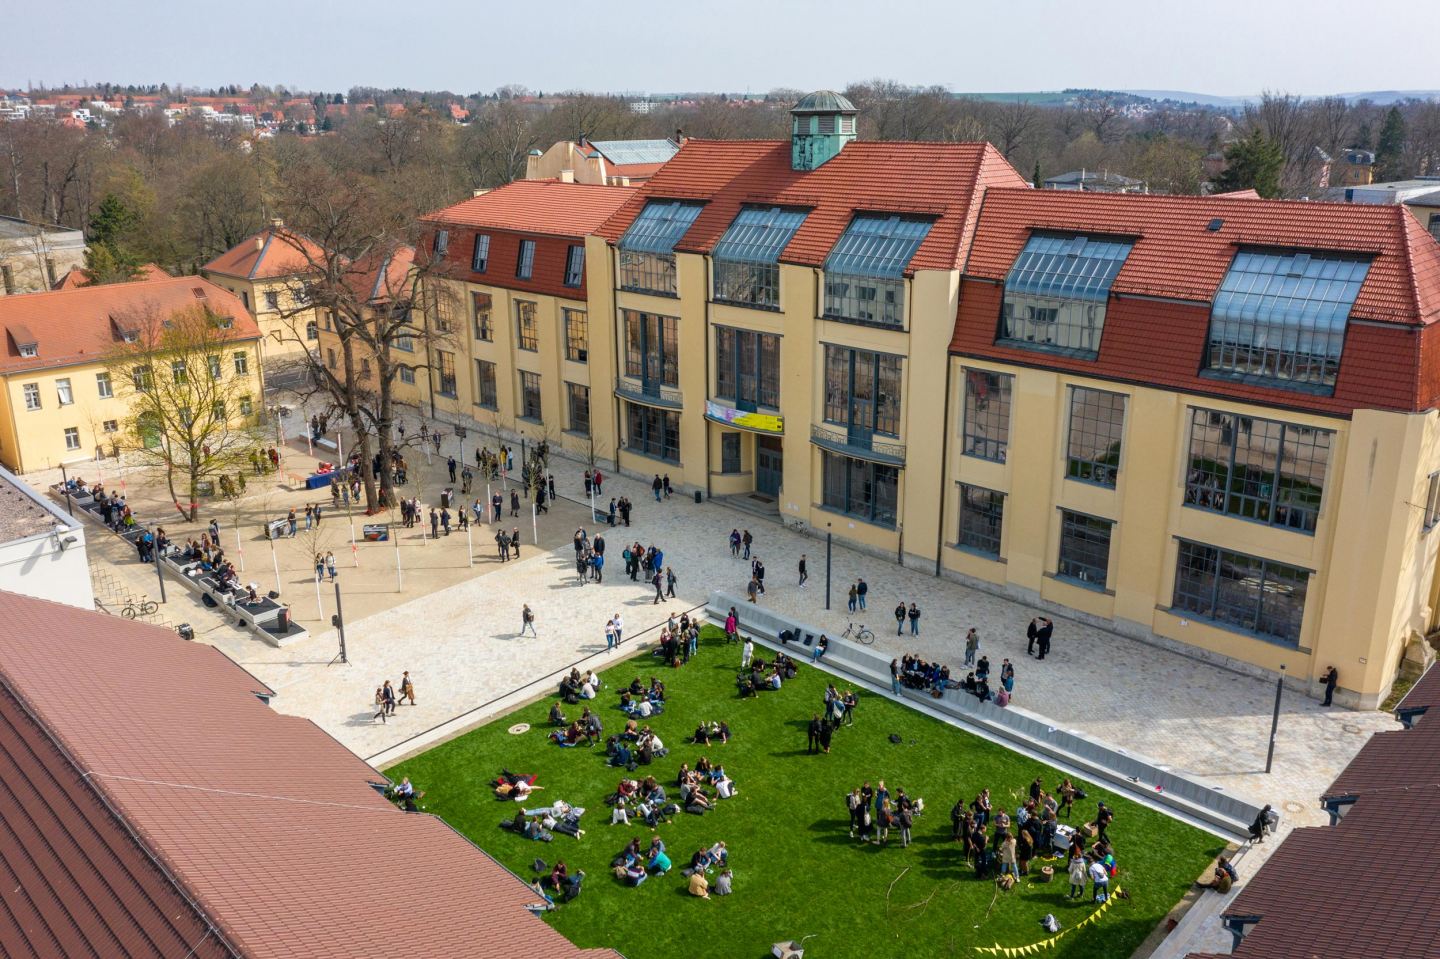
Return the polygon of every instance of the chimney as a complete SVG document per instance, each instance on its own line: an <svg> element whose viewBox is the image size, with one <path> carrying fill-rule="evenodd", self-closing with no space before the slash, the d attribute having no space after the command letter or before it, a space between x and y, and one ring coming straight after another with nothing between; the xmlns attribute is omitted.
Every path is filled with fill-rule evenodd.
<svg viewBox="0 0 1440 959"><path fill-rule="evenodd" d="M683 146L685 139L683 129L677 127L675 131L674 141L677 146Z"/></svg>
<svg viewBox="0 0 1440 959"><path fill-rule="evenodd" d="M254 240L254 246L257 253L264 249L264 236L257 235Z"/></svg>
<svg viewBox="0 0 1440 959"><path fill-rule="evenodd" d="M564 183L575 183L575 171L572 169L565 169L560 171L559 182Z"/></svg>
<svg viewBox="0 0 1440 959"><path fill-rule="evenodd" d="M282 218L276 217L270 220L270 227L275 230L279 230L284 228L284 222Z"/></svg>
<svg viewBox="0 0 1440 959"><path fill-rule="evenodd" d="M484 195L490 191L486 188L477 188L472 190L472 198L476 198Z"/></svg>

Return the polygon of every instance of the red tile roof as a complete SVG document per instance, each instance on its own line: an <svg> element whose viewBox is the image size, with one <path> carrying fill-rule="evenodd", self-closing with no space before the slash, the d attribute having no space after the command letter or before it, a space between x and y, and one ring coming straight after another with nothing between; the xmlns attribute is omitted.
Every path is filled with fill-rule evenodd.
<svg viewBox="0 0 1440 959"><path fill-rule="evenodd" d="M1434 909L1433 894L1440 885L1440 851L1434 838L1440 831L1440 787L1425 785L1360 798L1337 826L1295 829L1223 911L1225 919L1256 920L1232 955L1234 959L1353 959L1357 957L1394 957L1398 959L1433 959L1440 956L1440 913ZM1191 959L1206 959L1202 954L1192 954Z"/></svg>
<svg viewBox="0 0 1440 959"><path fill-rule="evenodd" d="M648 179L654 175L665 163L647 163L611 164L607 162L605 167L606 177L626 177L635 183Z"/></svg>
<svg viewBox="0 0 1440 959"><path fill-rule="evenodd" d="M94 284L85 275L83 268L77 267L68 271L55 285L52 289L57 290L73 289ZM142 266L139 272L130 282L136 282L170 278L170 274L154 263L149 263Z"/></svg>
<svg viewBox="0 0 1440 959"><path fill-rule="evenodd" d="M1112 286L1112 292L1210 303L1238 247L1246 245L1365 253L1373 256L1369 273L1351 312L1356 318L1422 325L1440 317L1440 247L1402 205L1352 204L1252 199L1241 196L1202 197L997 189L987 195L965 273L971 276L1003 281L1032 231L1051 229L1135 237L1135 244ZM1206 227L1217 218L1223 224L1214 232Z"/></svg>
<svg viewBox="0 0 1440 959"><path fill-rule="evenodd" d="M0 843L0 864L10 871L43 869L45 883L5 884L0 909L0 955L182 955L168 940L132 953L115 948L100 921L81 922L104 906L108 918L130 913L137 925L163 913L182 932L196 928L202 914L242 956L293 959L369 955L388 946L415 956L556 959L615 956L611 951L578 949L525 909L536 893L437 818L400 812L369 785L383 777L308 721L276 713L253 694L270 692L215 648L181 640L168 630L0 591L0 685L28 711L62 758L46 757L70 788L89 782L92 809L63 804L47 783L50 809L66 833L56 843L84 844L67 869L33 844ZM37 899L68 881L88 887L86 892L43 903L49 926L70 928L75 947L29 949L6 910L17 887ZM101 817L101 804L123 823L132 844L109 855L86 831L85 816ZM35 756L0 750L0 758L21 765L28 780L39 781L46 770ZM0 802L0 821L13 833L24 832L16 802ZM153 904L130 891L143 880L157 887ZM106 882L125 893L118 902L102 901ZM171 877L169 895L156 879L155 862ZM195 903L187 910L173 901L182 889ZM207 957L225 954L197 936ZM24 782L7 773L0 790Z"/></svg>
<svg viewBox="0 0 1440 959"><path fill-rule="evenodd" d="M38 357L20 357L13 336L5 335L0 346L0 374L103 361L116 345L114 323L136 320L147 315L169 315L201 305L213 313L233 319L231 334L236 341L258 338L260 334L255 322L236 295L199 277L156 278L143 282L110 284L0 298L0 334L18 329L30 332L38 342Z"/></svg>
<svg viewBox="0 0 1440 959"><path fill-rule="evenodd" d="M411 271L414 263L415 249L407 245L389 249L378 250L347 264L341 279L366 302L382 302L397 296L408 296Z"/></svg>
<svg viewBox="0 0 1440 959"><path fill-rule="evenodd" d="M1416 682L1396 706L1396 713L1426 713L1431 707L1440 706L1440 669L1433 663Z"/></svg>
<svg viewBox="0 0 1440 959"><path fill-rule="evenodd" d="M320 246L308 238L282 228L270 227L242 241L234 247L204 265L201 270L243 279L265 279L314 273L312 263L324 262L325 254Z"/></svg>
<svg viewBox="0 0 1440 959"><path fill-rule="evenodd" d="M580 239L593 233L634 194L633 188L569 183L552 180L520 180L423 216L426 223L465 226Z"/></svg>
<svg viewBox="0 0 1440 959"><path fill-rule="evenodd" d="M1323 793L1322 800L1358 796L1422 785L1440 785L1440 722L1422 721L1411 729L1400 729L1375 734Z"/></svg>
<svg viewBox="0 0 1440 959"><path fill-rule="evenodd" d="M790 141L723 141L690 139L598 233L616 243L650 198L705 200L705 207L675 249L685 252L709 253L745 204L772 204L811 208L811 212L781 255L781 262L820 267L857 211L922 214L935 217L935 223L908 266L907 275L921 269L954 270L962 263L983 192L992 186L1023 187L1026 181L988 143L926 143L853 141L815 171L792 170Z"/></svg>

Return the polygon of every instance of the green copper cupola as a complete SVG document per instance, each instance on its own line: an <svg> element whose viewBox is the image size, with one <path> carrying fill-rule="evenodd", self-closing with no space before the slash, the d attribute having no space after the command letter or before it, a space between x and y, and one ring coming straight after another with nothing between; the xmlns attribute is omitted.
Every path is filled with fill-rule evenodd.
<svg viewBox="0 0 1440 959"><path fill-rule="evenodd" d="M856 108L845 96L832 91L817 91L807 95L797 102L790 112L792 117L792 169L799 171L815 170L840 152L846 143L855 139Z"/></svg>

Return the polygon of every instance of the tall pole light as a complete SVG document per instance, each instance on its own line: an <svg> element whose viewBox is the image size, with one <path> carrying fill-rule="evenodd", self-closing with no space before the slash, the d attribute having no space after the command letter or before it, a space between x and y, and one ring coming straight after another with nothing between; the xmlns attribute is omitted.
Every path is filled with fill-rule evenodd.
<svg viewBox="0 0 1440 959"><path fill-rule="evenodd" d="M73 508L68 480L68 476L65 465L61 464L62 476L62 487L66 500L67 508L67 512L73 517Z"/></svg>
<svg viewBox="0 0 1440 959"><path fill-rule="evenodd" d="M828 611L831 607L831 580L832 558L832 547L833 533L831 530L831 523L827 521L826 556L826 580L825 609Z"/></svg>
<svg viewBox="0 0 1440 959"><path fill-rule="evenodd" d="M158 536L155 536L152 545L152 550L154 557L154 564L159 582L160 594L160 601L163 603L167 602L165 581L163 573L163 569L160 559L160 551L158 541Z"/></svg>
<svg viewBox="0 0 1440 959"><path fill-rule="evenodd" d="M1272 726L1270 732L1265 771L1268 775L1271 772L1282 697L1284 680L1286 672L1286 667L1283 663L1280 667L1280 673L1277 680L1274 709L1272 719Z"/></svg>
<svg viewBox="0 0 1440 959"><path fill-rule="evenodd" d="M343 664L348 664L347 651L341 603L340 587L337 579L335 583L335 593L336 611L331 620L338 632L339 644L339 649L336 660L332 660L331 664L337 661Z"/></svg>

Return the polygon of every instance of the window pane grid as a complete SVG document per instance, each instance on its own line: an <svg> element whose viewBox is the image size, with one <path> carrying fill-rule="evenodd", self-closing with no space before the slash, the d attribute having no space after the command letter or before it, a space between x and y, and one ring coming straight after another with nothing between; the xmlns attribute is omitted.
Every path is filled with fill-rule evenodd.
<svg viewBox="0 0 1440 959"><path fill-rule="evenodd" d="M676 318L627 310L623 312L625 327L626 359L625 375L655 386L678 386L678 335Z"/></svg>
<svg viewBox="0 0 1440 959"><path fill-rule="evenodd" d="M1251 376L1305 388L1334 388L1348 314L1368 273L1369 261L1364 259L1336 254L1242 250L1237 254L1216 295L1210 327L1208 369L1244 376Z"/></svg>
<svg viewBox="0 0 1440 959"><path fill-rule="evenodd" d="M957 545L994 557L1000 556L1005 494L975 486L960 484L960 522Z"/></svg>
<svg viewBox="0 0 1440 959"><path fill-rule="evenodd" d="M1062 511L1060 545L1057 575L1076 580L1086 585L1101 589L1105 588L1108 577L1108 562L1113 522L1069 511Z"/></svg>
<svg viewBox="0 0 1440 959"><path fill-rule="evenodd" d="M519 371L519 376L521 388L521 417L537 421L542 420L540 377L537 373L526 371Z"/></svg>
<svg viewBox="0 0 1440 959"><path fill-rule="evenodd" d="M877 525L894 526L898 499L898 468L822 451L823 479L823 506Z"/></svg>
<svg viewBox="0 0 1440 959"><path fill-rule="evenodd" d="M869 277L901 278L913 255L928 235L932 224L930 220L871 214L860 214L855 217L828 256L824 268L827 275L831 272Z"/></svg>
<svg viewBox="0 0 1440 959"><path fill-rule="evenodd" d="M492 313L492 298L490 294L481 292L472 292L472 309L475 335L476 339L483 341L493 341Z"/></svg>
<svg viewBox="0 0 1440 959"><path fill-rule="evenodd" d="M586 435L590 434L590 391L589 386L567 382L566 384L570 431Z"/></svg>
<svg viewBox="0 0 1440 959"><path fill-rule="evenodd" d="M679 201L651 200L622 236L618 245L622 251L642 253L672 254L675 245L685 234L698 216L702 208L701 204Z"/></svg>
<svg viewBox="0 0 1440 959"><path fill-rule="evenodd" d="M846 348L826 344L825 420L846 426L853 439L875 433L898 436L900 419L902 357Z"/></svg>
<svg viewBox="0 0 1440 959"><path fill-rule="evenodd" d="M565 321L566 337L566 357L570 360L583 363L588 362L588 315L584 310L564 309L563 313Z"/></svg>
<svg viewBox="0 0 1440 959"><path fill-rule="evenodd" d="M584 274L585 246L571 245L568 251L565 278L564 282L566 286L577 287L581 285Z"/></svg>
<svg viewBox="0 0 1440 959"><path fill-rule="evenodd" d="M968 368L965 372L965 399L963 425L963 454L1003 463L1007 456L1011 395L1013 375Z"/></svg>
<svg viewBox="0 0 1440 959"><path fill-rule="evenodd" d="M493 362L482 360L476 360L476 404L484 408L493 409L498 408L498 400L496 384L496 366Z"/></svg>
<svg viewBox="0 0 1440 959"><path fill-rule="evenodd" d="M490 236L486 234L476 234L472 256L472 272L483 273L487 270L490 242Z"/></svg>
<svg viewBox="0 0 1440 959"><path fill-rule="evenodd" d="M758 407L779 408L779 336L724 327L716 327L716 398L732 400L741 409L752 411Z"/></svg>
<svg viewBox="0 0 1440 959"><path fill-rule="evenodd" d="M648 456L675 463L679 463L679 413L657 409L627 402L627 448Z"/></svg>
<svg viewBox="0 0 1440 959"><path fill-rule="evenodd" d="M1202 544L1182 540L1179 545L1172 609L1250 632L1291 645L1298 645L1308 584L1308 571L1256 557L1222 550Z"/></svg>
<svg viewBox="0 0 1440 959"><path fill-rule="evenodd" d="M1067 477L1111 487L1116 485L1121 456L1126 399L1124 395L1097 390L1076 387L1071 390L1070 424L1067 446Z"/></svg>
<svg viewBox="0 0 1440 959"><path fill-rule="evenodd" d="M855 320L892 326L902 326L904 321L904 278L887 279L849 273L831 272L827 270L825 276L825 292L824 315L833 318Z"/></svg>
<svg viewBox="0 0 1440 959"><path fill-rule="evenodd" d="M1186 483L1185 504L1311 534L1315 531L1327 471L1332 432L1218 411L1192 408L1189 469Z"/></svg>
<svg viewBox="0 0 1440 959"><path fill-rule="evenodd" d="M536 303L529 301L515 300L517 323L517 345L519 349L527 351L538 351L538 337L536 317Z"/></svg>
<svg viewBox="0 0 1440 959"><path fill-rule="evenodd" d="M438 393L453 398L456 394L456 375L453 354L445 351L436 351L439 385Z"/></svg>
<svg viewBox="0 0 1440 959"><path fill-rule="evenodd" d="M715 300L773 308L778 307L778 290L779 278L778 257L803 222L807 212L774 207L743 209L716 246L713 255Z"/></svg>
<svg viewBox="0 0 1440 959"><path fill-rule="evenodd" d="M619 256L619 285L623 289L667 295L675 295L677 287L676 280L676 262L673 254L642 253L622 250Z"/></svg>
<svg viewBox="0 0 1440 959"><path fill-rule="evenodd" d="M531 240L521 240L517 262L516 277L522 279L528 279L532 277L535 252L535 242Z"/></svg>
<svg viewBox="0 0 1440 959"><path fill-rule="evenodd" d="M1098 355L1110 286L1124 263L1132 246L1131 242L1074 235L1032 235L1007 275L998 339L1029 348L1071 353L1091 359Z"/></svg>

